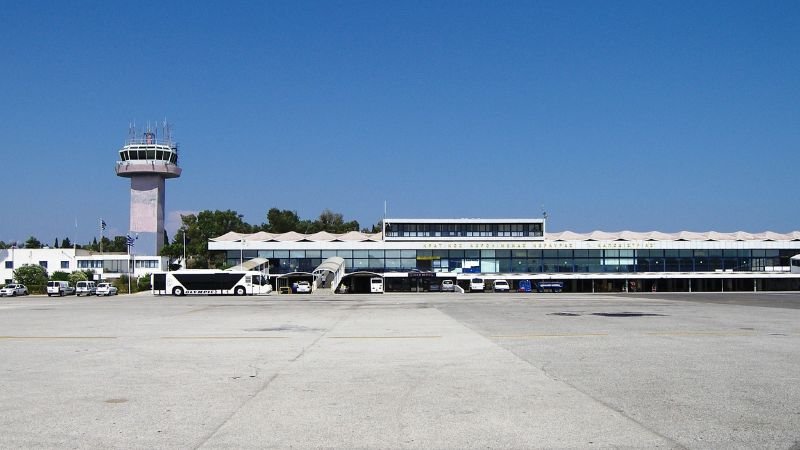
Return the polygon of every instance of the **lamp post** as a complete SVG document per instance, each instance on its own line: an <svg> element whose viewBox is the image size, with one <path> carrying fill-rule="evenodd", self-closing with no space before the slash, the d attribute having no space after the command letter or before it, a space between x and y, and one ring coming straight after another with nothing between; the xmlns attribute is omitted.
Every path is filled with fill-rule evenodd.
<svg viewBox="0 0 800 450"><path fill-rule="evenodd" d="M184 268L187 268L186 253L186 230L185 228L181 231L183 231L183 264Z"/></svg>

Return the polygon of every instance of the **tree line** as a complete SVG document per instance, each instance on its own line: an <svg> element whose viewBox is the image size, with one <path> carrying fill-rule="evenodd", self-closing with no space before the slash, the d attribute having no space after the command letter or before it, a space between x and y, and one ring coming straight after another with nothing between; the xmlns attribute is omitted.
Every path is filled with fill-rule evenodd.
<svg viewBox="0 0 800 450"><path fill-rule="evenodd" d="M0 249L21 248L33 249L50 248L63 248L61 249L75 248L92 251L117 252L127 252L127 243L126 236L116 236L111 239L107 237L102 237L99 243L96 236L91 243L80 245L74 243L66 236L60 243L58 238L55 239L52 245L46 245L34 236L30 236L25 242L18 242L14 241L8 242L0 241Z"/></svg>
<svg viewBox="0 0 800 450"><path fill-rule="evenodd" d="M187 257L187 268L222 268L225 263L225 255L220 252L213 253L208 250L208 240L232 231L245 234L261 232L276 233L296 232L304 234L311 234L323 231L335 234L341 234L353 231L359 231L372 233L381 231L381 223L362 229L357 221L345 221L342 214L326 209L321 212L318 218L312 220L300 218L296 211L271 208L266 215L267 222L257 225L249 224L243 220L243 216L232 210L220 211L205 210L195 214L181 215L182 225L173 237L172 242L162 248L161 255L180 259L184 254L184 237L185 239L185 253Z"/></svg>
<svg viewBox="0 0 800 450"><path fill-rule="evenodd" d="M323 231L335 234L341 234L353 231L373 233L381 231L381 221L371 227L362 229L356 220L345 221L343 215L325 208L315 220L300 218L296 211L271 208L266 215L266 222L256 225L245 222L242 215L233 210L205 210L195 214L181 215L181 225L170 242L165 231L165 245L161 251L161 256L167 256L171 258L179 258L186 254L189 268L201 268L220 267L224 265L225 255L219 253L215 255L208 251L208 240L232 231L239 233L254 233L262 231L272 233L296 232L306 234L311 234ZM57 237L50 248L77 248L92 251L101 251L101 245L104 252L127 252L126 236L116 236L111 239L103 236L99 243L95 237L90 244L76 245L66 236L60 243ZM44 248L45 244L32 236L23 243L14 242L6 243L0 240L0 249L11 248ZM184 250L184 237L186 245Z"/></svg>

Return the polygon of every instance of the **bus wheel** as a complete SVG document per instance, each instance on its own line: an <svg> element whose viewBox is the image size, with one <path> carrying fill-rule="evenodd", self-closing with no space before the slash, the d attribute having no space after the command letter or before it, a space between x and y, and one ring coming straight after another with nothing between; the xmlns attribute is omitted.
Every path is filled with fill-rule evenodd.
<svg viewBox="0 0 800 450"><path fill-rule="evenodd" d="M183 288L178 286L178 287L173 288L172 294L175 296L183 296L184 294L184 290Z"/></svg>
<svg viewBox="0 0 800 450"><path fill-rule="evenodd" d="M244 287L242 286L237 286L234 291L234 295L238 296L242 296L246 294L246 291Z"/></svg>

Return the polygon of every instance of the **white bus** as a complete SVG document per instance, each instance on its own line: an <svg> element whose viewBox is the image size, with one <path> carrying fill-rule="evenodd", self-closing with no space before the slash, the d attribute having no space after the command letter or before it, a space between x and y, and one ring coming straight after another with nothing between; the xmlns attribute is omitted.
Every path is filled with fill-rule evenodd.
<svg viewBox="0 0 800 450"><path fill-rule="evenodd" d="M153 273L151 277L151 288L154 295L170 294L175 296L192 295L255 295L268 294L273 290L266 276L257 271L230 271L210 269L185 269L176 271Z"/></svg>

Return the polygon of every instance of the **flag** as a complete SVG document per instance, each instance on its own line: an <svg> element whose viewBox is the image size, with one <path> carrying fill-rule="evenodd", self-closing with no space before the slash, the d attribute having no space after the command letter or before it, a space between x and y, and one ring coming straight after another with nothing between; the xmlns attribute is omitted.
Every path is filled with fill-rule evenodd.
<svg viewBox="0 0 800 450"><path fill-rule="evenodd" d="M126 235L127 246L129 247L133 247L135 243L135 239L138 239L138 236L135 238L134 238L130 234Z"/></svg>
<svg viewBox="0 0 800 450"><path fill-rule="evenodd" d="M101 229L104 230L108 227L107 226L106 222L102 219L101 220Z"/></svg>

